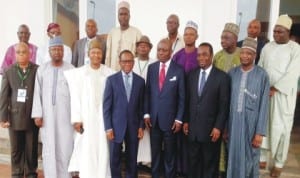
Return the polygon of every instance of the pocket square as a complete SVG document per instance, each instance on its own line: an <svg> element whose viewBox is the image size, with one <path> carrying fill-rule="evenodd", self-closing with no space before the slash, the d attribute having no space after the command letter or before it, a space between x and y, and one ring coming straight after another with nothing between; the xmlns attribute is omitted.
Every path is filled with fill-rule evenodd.
<svg viewBox="0 0 300 178"><path fill-rule="evenodd" d="M176 81L177 80L176 76L174 76L168 81Z"/></svg>

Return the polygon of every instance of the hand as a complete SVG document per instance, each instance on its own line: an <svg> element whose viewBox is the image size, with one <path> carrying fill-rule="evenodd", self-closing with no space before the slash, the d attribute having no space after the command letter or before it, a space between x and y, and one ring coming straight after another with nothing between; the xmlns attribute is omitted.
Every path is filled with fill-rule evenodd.
<svg viewBox="0 0 300 178"><path fill-rule="evenodd" d="M141 128L139 128L138 131L138 138L141 139L143 138L144 134L144 130Z"/></svg>
<svg viewBox="0 0 300 178"><path fill-rule="evenodd" d="M263 137L262 135L256 134L253 139L252 142L252 146L255 148L259 148L260 147L262 143Z"/></svg>
<svg viewBox="0 0 300 178"><path fill-rule="evenodd" d="M149 131L152 126L150 118L144 118L144 122L147 129L148 129Z"/></svg>
<svg viewBox="0 0 300 178"><path fill-rule="evenodd" d="M73 125L74 128L76 132L81 133L82 133L82 130L83 126L82 122L75 122Z"/></svg>
<svg viewBox="0 0 300 178"><path fill-rule="evenodd" d="M227 128L226 130L225 128L222 136L224 142L227 143L228 141L229 136Z"/></svg>
<svg viewBox="0 0 300 178"><path fill-rule="evenodd" d="M216 142L219 138L221 133L219 129L215 128L214 127L210 135L212 137L211 141L212 139L212 142Z"/></svg>
<svg viewBox="0 0 300 178"><path fill-rule="evenodd" d="M275 92L279 91L273 86L270 88L270 92L269 95L270 97L274 96Z"/></svg>
<svg viewBox="0 0 300 178"><path fill-rule="evenodd" d="M43 119L41 118L35 118L34 121L36 126L40 128L41 127L43 126Z"/></svg>
<svg viewBox="0 0 300 178"><path fill-rule="evenodd" d="M6 122L0 122L1 127L4 128L9 128L10 124L9 121L4 121Z"/></svg>
<svg viewBox="0 0 300 178"><path fill-rule="evenodd" d="M188 135L189 124L188 123L184 123L183 126L183 131L185 135Z"/></svg>
<svg viewBox="0 0 300 178"><path fill-rule="evenodd" d="M107 131L106 130L106 134L109 141L113 140L114 138L114 133L112 129Z"/></svg>
<svg viewBox="0 0 300 178"><path fill-rule="evenodd" d="M174 121L172 128L174 134L175 133L176 133L180 131L181 129L181 123Z"/></svg>

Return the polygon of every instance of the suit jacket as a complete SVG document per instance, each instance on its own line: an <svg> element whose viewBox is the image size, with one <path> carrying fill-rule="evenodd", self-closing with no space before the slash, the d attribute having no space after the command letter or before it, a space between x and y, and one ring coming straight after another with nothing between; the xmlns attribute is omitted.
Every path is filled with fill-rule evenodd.
<svg viewBox="0 0 300 178"><path fill-rule="evenodd" d="M212 67L211 71L207 79L201 95L199 98L198 93L198 83L199 79L200 67L194 70L188 75L186 88L187 90L186 115L185 122L189 123L189 139L193 141L195 140L202 142L210 141L211 139L210 134L213 128L217 128L222 131L227 120L229 115L230 97L230 79L228 75L224 72L214 67Z"/></svg>
<svg viewBox="0 0 300 178"><path fill-rule="evenodd" d="M0 120L4 122L9 120L10 124L10 127L15 130L28 130L33 128L31 127L35 127L33 119L31 119L32 106L33 100L33 94L35 79L36 72L38 67L36 64L30 63L28 70L30 70L28 76L23 83L23 88L21 85L21 80L18 74L18 68L16 62L4 72L2 80L0 96ZM17 102L18 89L26 89L26 93L27 91L25 102Z"/></svg>
<svg viewBox="0 0 300 178"><path fill-rule="evenodd" d="M268 41L260 38L258 38L257 41L257 49L255 61L255 65L256 63L257 65L260 58L260 55L261 51L264 46ZM243 40L242 40L238 42L237 45L238 47L242 47Z"/></svg>
<svg viewBox="0 0 300 178"><path fill-rule="evenodd" d="M85 50L87 41L87 37L86 37L76 41L73 51L72 58L71 64L72 63L75 67L79 67L84 65ZM96 38L96 40L100 42L102 46L102 52L103 50L102 59L102 63L104 64L105 57L106 53L106 42L101 38L97 35Z"/></svg>
<svg viewBox="0 0 300 178"><path fill-rule="evenodd" d="M122 72L119 72L107 78L104 94L103 107L103 113L105 130L113 129L115 138L114 141L118 143L122 142L126 134L126 130L131 131L136 133L136 140L139 128L144 128L143 114L144 114L143 108L144 96L145 83L144 79L137 75L138 74L133 73L133 79L132 84L131 95L128 103L127 98L125 87L123 80Z"/></svg>
<svg viewBox="0 0 300 178"><path fill-rule="evenodd" d="M161 130L166 131L170 131L175 120L182 121L184 112L185 102L185 74L183 68L177 64L173 61L171 61L166 76L162 91L160 91L159 86L159 71L160 63L159 61L149 65L148 69L147 78L145 98L146 102L145 109L146 113L150 114L151 121L152 125L158 124Z"/></svg>

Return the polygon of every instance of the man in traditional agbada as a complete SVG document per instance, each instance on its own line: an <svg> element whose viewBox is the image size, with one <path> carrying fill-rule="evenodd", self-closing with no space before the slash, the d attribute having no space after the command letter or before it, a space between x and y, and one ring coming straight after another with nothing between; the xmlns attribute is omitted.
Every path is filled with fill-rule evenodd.
<svg viewBox="0 0 300 178"><path fill-rule="evenodd" d="M74 127L77 132L75 136L74 150L73 151L69 166L69 172L79 172L80 178L106 178L110 177L109 154L108 142L104 128L102 108L102 103L105 84L107 77L115 72L102 63L103 56L101 43L95 39L89 42L88 53L90 62L84 66L66 71L64 73L67 80L70 91L71 101L71 121Z"/></svg>
<svg viewBox="0 0 300 178"><path fill-rule="evenodd" d="M266 127L268 112L269 79L267 73L260 67L255 65L254 63L256 55L257 42L254 38L247 37L243 42L240 57L241 65L229 71L229 74L231 78L231 99L229 120L228 127L229 138L228 151L229 152L228 159L227 178L259 178L259 166L260 148L262 141L262 139L266 132Z"/></svg>
<svg viewBox="0 0 300 178"><path fill-rule="evenodd" d="M297 86L300 70L300 46L295 42L290 40L289 34L292 24L292 19L287 15L281 15L276 22L273 32L273 37L275 41L270 42L262 49L261 58L258 64L266 70L270 78L270 110L269 124L267 136L264 140L262 147L261 164L261 168L266 167L266 162L268 159L266 155L266 149L270 149L272 158L275 164L271 171L271 176L280 176L280 174L287 158L290 141L291 130L293 125L294 113L296 104L297 90Z"/></svg>
<svg viewBox="0 0 300 178"><path fill-rule="evenodd" d="M34 91L32 115L37 126L40 127L41 139L43 146L42 154L43 162L43 169L45 178L70 178L71 176L68 172L68 166L73 147L73 128L70 121L70 99L68 85L63 73L67 69L75 68L67 62L63 61L63 57L64 49L62 40L58 35L57 37L51 38L49 42L49 50L51 61L45 63L40 66L37 71Z"/></svg>
<svg viewBox="0 0 300 178"><path fill-rule="evenodd" d="M240 63L239 56L240 52L240 48L238 47L237 46L237 40L239 32L239 28L236 24L232 23L226 23L223 31L221 37L221 45L223 49L216 53L213 59L213 63L215 67L224 71L224 72L228 72L231 68L238 66Z"/></svg>

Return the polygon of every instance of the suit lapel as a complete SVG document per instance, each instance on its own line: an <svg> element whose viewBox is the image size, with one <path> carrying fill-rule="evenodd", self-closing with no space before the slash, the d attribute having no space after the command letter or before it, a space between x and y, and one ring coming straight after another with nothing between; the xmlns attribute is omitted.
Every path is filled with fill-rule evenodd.
<svg viewBox="0 0 300 178"><path fill-rule="evenodd" d="M121 83L121 88L120 92L124 93L122 95L123 97L124 95L127 102L127 96L125 86L123 79L122 73L120 70L118 77L118 83Z"/></svg>
<svg viewBox="0 0 300 178"><path fill-rule="evenodd" d="M174 73L174 68L173 63L171 60L170 65L166 74L165 80L162 88L161 93L164 93L162 92L167 91L167 89L170 83L169 84L169 79L170 81L171 77L175 76L173 75Z"/></svg>
<svg viewBox="0 0 300 178"><path fill-rule="evenodd" d="M132 74L133 78L132 77L131 91L129 101L130 102L131 101L133 96L136 96L134 95L138 93L134 92L137 90L137 84L135 83L136 81L136 77L137 77L134 73Z"/></svg>
<svg viewBox="0 0 300 178"><path fill-rule="evenodd" d="M155 89L156 87L158 92L159 90L159 72L160 62L156 62L156 63L153 69L154 70L152 74L153 74L153 84L150 85L155 85Z"/></svg>

